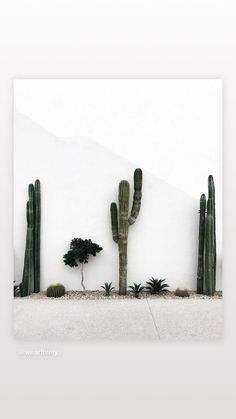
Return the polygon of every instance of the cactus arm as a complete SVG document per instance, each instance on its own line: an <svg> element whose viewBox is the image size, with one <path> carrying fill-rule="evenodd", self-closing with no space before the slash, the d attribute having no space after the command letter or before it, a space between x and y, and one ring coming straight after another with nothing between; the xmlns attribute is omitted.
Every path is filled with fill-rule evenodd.
<svg viewBox="0 0 236 419"><path fill-rule="evenodd" d="M199 294L203 294L204 292L204 253L205 231L205 222L206 202L206 198L205 194L202 194L200 200L200 207L199 228L199 232L198 253L198 260L197 281L197 293Z"/></svg>
<svg viewBox="0 0 236 419"><path fill-rule="evenodd" d="M133 202L130 216L128 220L129 224L130 225L134 224L139 214L140 209L141 205L142 191L142 170L139 168L137 168L134 172L134 187Z"/></svg>
<svg viewBox="0 0 236 419"><path fill-rule="evenodd" d="M34 204L34 186L33 184L29 184L28 189L29 202L31 200L32 200Z"/></svg>
<svg viewBox="0 0 236 419"><path fill-rule="evenodd" d="M35 186L35 222L34 243L34 292L36 293L40 292L40 236L41 214L41 198L40 185L40 181L36 179Z"/></svg>
<svg viewBox="0 0 236 419"><path fill-rule="evenodd" d="M127 181L124 180L119 183L119 292L121 295L125 295L127 290L127 256L128 234L128 226L129 226L128 222L129 200L130 186Z"/></svg>
<svg viewBox="0 0 236 419"><path fill-rule="evenodd" d="M116 203L113 202L110 207L111 221L112 231L112 235L113 239L117 244L119 240L118 220L118 211Z"/></svg>

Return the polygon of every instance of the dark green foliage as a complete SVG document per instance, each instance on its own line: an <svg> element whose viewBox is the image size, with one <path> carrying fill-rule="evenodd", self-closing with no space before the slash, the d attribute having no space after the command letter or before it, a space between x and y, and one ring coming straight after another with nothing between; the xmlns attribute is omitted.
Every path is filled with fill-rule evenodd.
<svg viewBox="0 0 236 419"><path fill-rule="evenodd" d="M125 295L127 291L127 257L128 235L128 230L130 225L134 224L139 214L140 209L141 205L142 189L142 170L138 167L134 172L134 187L133 202L131 212L129 217L129 209L130 187L129 182L123 179L119 184L119 194L118 198L119 204L119 210L118 212L117 204L113 202L110 207L112 234L113 240L118 244L119 254L119 291L120 295Z"/></svg>
<svg viewBox="0 0 236 419"><path fill-rule="evenodd" d="M92 242L91 239L86 239L84 240L80 238L75 238L71 241L69 250L64 256L64 261L65 265L69 265L71 267L77 267L79 262L80 263L88 263L89 255L93 255L94 256L102 250L104 249L97 244Z"/></svg>
<svg viewBox="0 0 236 419"><path fill-rule="evenodd" d="M169 286L168 284L164 284L165 279L159 279L159 280L152 277L149 281L147 281L148 286L145 288L149 290L151 294L159 294L168 291L166 288L170 287Z"/></svg>
<svg viewBox="0 0 236 419"><path fill-rule="evenodd" d="M69 265L71 267L78 267L80 263L81 265L81 279L82 277L81 284L85 292L83 267L85 263L88 263L88 260L90 255L94 256L98 253L103 250L98 244L94 243L89 239L74 238L71 242L69 251L65 254L63 258L65 265Z"/></svg>
<svg viewBox="0 0 236 419"><path fill-rule="evenodd" d="M175 295L179 297L189 297L190 295L188 289L184 288L177 288L175 291Z"/></svg>
<svg viewBox="0 0 236 419"><path fill-rule="evenodd" d="M105 294L106 296L110 296L112 290L116 288L112 286L112 282L109 283L105 282L103 286L100 287L103 288L105 290Z"/></svg>
<svg viewBox="0 0 236 419"><path fill-rule="evenodd" d="M48 296L46 297L57 298L61 297L65 295L65 288L63 284L57 283L59 284L51 285L47 288L46 294Z"/></svg>
<svg viewBox="0 0 236 419"><path fill-rule="evenodd" d="M200 212L199 223L199 232L198 253L198 260L197 281L197 292L198 294L202 294L204 290L204 255L205 233L205 222L206 202L206 198L205 194L202 194L200 200L200 207L199 214Z"/></svg>
<svg viewBox="0 0 236 419"><path fill-rule="evenodd" d="M133 285L128 287L129 289L130 287L131 292L134 293L135 298L139 298L140 297L140 293L145 289L145 286L141 286L143 285L141 283L137 284L138 283L133 283Z"/></svg>
<svg viewBox="0 0 236 419"><path fill-rule="evenodd" d="M23 277L20 286L20 293L22 297L27 296L34 292L40 292L40 210L40 181L36 179L35 186L31 183L28 188L28 201L26 207L27 231L26 238L26 242L24 262Z"/></svg>

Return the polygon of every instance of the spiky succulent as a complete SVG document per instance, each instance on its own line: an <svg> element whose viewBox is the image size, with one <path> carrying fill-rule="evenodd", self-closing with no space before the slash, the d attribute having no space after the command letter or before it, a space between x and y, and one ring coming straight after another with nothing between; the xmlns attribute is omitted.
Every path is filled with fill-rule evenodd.
<svg viewBox="0 0 236 419"><path fill-rule="evenodd" d="M140 294L145 288L145 287L144 285L143 287L141 283L137 284L138 283L132 283L134 284L128 287L132 293L134 293L135 298L139 298Z"/></svg>
<svg viewBox="0 0 236 419"><path fill-rule="evenodd" d="M168 284L164 284L165 279L162 279L154 278L153 277L147 281L148 286L145 288L150 291L151 294L159 294L168 291L166 288L170 287L169 286Z"/></svg>
<svg viewBox="0 0 236 419"><path fill-rule="evenodd" d="M108 283L109 282L105 282L104 285L101 286L101 289L102 287L105 291L105 295L107 296L110 296L112 290L116 288L112 286L112 282Z"/></svg>
<svg viewBox="0 0 236 419"><path fill-rule="evenodd" d="M57 283L58 284L53 284L48 287L46 293L47 297L56 298L57 298L61 297L65 295L65 288L63 284Z"/></svg>
<svg viewBox="0 0 236 419"><path fill-rule="evenodd" d="M18 283L16 286L15 282L17 281L14 281L14 297L20 296L20 286Z"/></svg>

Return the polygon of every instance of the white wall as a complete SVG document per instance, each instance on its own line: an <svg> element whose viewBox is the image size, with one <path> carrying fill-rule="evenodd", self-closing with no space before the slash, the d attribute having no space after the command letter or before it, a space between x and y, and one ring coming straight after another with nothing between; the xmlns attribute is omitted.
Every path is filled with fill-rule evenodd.
<svg viewBox="0 0 236 419"><path fill-rule="evenodd" d="M14 127L15 147L14 205L15 277L18 283L21 279L22 273L26 231L25 206L27 199L27 185L38 177L41 181L42 189L42 248L41 252L42 278L43 290L52 282L63 282L67 289L80 289L80 274L78 270L64 265L63 256L69 248L70 241L75 237L90 238L105 249L95 258L92 257L86 267L86 285L88 289L99 288L106 280L118 286L118 246L112 241L110 222L110 203L118 199L118 185L120 180L125 179L130 180L132 192L132 179L134 169L139 166L142 158L140 153L137 165L128 160L125 155L114 151L114 143L98 142L88 137L61 138L51 134L30 119L16 110ZM220 168L213 172L220 157L220 147L216 148L215 159L211 152L212 132L208 132L210 140L203 145L199 139L199 154L203 156L210 154L212 163L207 167L208 160L204 158L198 161L197 150L193 155L184 148L180 138L184 130L180 123L182 131L178 129L176 140L187 153L176 160L177 170L173 165L170 177L176 175L175 186L157 175L159 167L161 174L168 163L168 152L172 163L178 148L178 143L172 150L169 143L167 148L159 142L151 144L148 140L139 145L139 149L145 157L142 167L144 176L142 206L138 220L129 230L128 265L128 282L144 282L151 276L165 278L173 290L178 286L185 286L191 289L196 289L197 250L198 242L198 219L199 197L202 192L207 193L207 176L199 186L202 173L213 173L218 180L217 191L221 191L220 176ZM221 208L218 203L218 280L217 287L221 288L220 274L221 262L221 225L220 220ZM213 127L219 141L220 134L213 123L219 128L220 124L215 115L209 123L208 131ZM148 156L156 157L157 169L149 172ZM192 179L190 186L185 187L182 180L188 177ZM17 101L19 105L22 93L16 90ZM161 166L159 154L167 153ZM192 160L193 172L186 171L186 165L191 166ZM127 149L136 148L136 143L130 143ZM221 196L218 192L218 202L221 203ZM202 121L199 116L195 122ZM182 189L177 186L181 181ZM187 191L191 185L191 194Z"/></svg>

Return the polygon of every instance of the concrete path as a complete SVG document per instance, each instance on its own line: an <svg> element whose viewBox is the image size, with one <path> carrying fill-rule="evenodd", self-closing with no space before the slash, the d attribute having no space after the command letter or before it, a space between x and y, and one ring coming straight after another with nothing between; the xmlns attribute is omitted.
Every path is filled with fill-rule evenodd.
<svg viewBox="0 0 236 419"><path fill-rule="evenodd" d="M175 340L209 340L221 338L223 333L223 301L219 299L210 300L192 299L158 299L150 298L137 300L135 299L113 300L49 300L43 299L35 300L25 299L14 299L14 335L16 339L31 340L81 340L85 341L96 340Z"/></svg>

